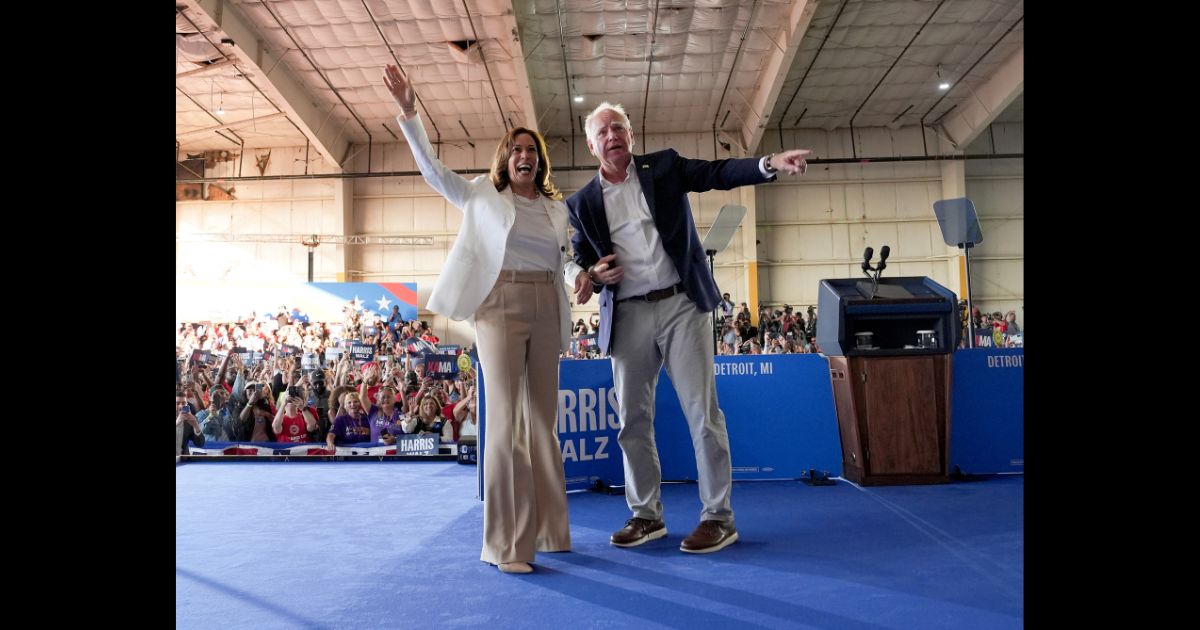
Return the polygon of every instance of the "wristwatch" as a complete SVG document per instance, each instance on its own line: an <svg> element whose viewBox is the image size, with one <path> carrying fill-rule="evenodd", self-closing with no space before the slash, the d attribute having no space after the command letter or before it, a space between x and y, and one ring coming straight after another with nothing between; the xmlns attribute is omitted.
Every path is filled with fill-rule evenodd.
<svg viewBox="0 0 1200 630"><path fill-rule="evenodd" d="M598 293L604 285L596 279L594 275L594 269L595 265L590 265L586 270L587 275L593 286L593 292Z"/></svg>
<svg viewBox="0 0 1200 630"><path fill-rule="evenodd" d="M765 157L764 164L764 170L768 173L775 173L779 170L771 165L771 160L775 154L773 153Z"/></svg>

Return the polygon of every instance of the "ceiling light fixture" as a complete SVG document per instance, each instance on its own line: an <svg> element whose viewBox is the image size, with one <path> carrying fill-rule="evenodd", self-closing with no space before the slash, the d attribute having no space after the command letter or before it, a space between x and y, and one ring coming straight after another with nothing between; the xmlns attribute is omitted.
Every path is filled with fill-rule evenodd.
<svg viewBox="0 0 1200 630"><path fill-rule="evenodd" d="M584 97L581 95L578 95L574 96L574 102L578 103L582 103L584 101Z"/></svg>
<svg viewBox="0 0 1200 630"><path fill-rule="evenodd" d="M951 86L951 83L943 78L942 77L942 69L940 63L937 68L938 84L938 89L942 91L948 90Z"/></svg>

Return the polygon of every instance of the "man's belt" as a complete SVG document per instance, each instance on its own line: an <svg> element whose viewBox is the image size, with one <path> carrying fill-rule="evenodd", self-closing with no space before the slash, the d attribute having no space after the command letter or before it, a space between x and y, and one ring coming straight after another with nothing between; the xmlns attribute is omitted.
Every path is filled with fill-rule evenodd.
<svg viewBox="0 0 1200 630"><path fill-rule="evenodd" d="M672 287L651 291L645 294L621 299L615 301L618 303L635 300L637 301L656 302L673 296L682 293L686 293L686 287L682 282Z"/></svg>

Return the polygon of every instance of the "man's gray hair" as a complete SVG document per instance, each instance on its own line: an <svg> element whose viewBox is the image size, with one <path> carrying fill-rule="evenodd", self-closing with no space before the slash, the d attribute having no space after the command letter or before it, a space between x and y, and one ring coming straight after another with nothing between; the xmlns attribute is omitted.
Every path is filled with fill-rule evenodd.
<svg viewBox="0 0 1200 630"><path fill-rule="evenodd" d="M594 119L602 112L606 110L614 111L621 119L627 130L632 131L630 120L623 107L619 104L612 104L606 101L601 103L586 117L584 126L586 135L590 138Z"/></svg>

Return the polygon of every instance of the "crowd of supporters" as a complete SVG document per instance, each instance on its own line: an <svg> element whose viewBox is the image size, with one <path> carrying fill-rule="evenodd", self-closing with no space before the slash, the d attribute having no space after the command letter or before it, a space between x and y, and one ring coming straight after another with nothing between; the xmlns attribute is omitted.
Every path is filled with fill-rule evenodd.
<svg viewBox="0 0 1200 630"><path fill-rule="evenodd" d="M475 376L469 361L457 362L452 372L427 372L424 358L443 351L452 355L470 354L471 347L443 346L424 321L402 319L397 306L387 319L347 305L343 322L312 322L300 312L281 307L278 313L245 317L234 322L182 323L177 330L176 395L177 454L187 454L189 443L202 447L207 441L228 442L325 443L328 448L365 443L392 444L404 434L436 434L446 443L477 434ZM756 326L745 301L736 306L725 293L714 315L718 355L816 353L816 306L808 306L803 314L789 305L760 308ZM971 308L976 347L1023 347L1023 335L1014 311L986 313ZM600 316L576 321L571 348L561 356L572 359L600 358L596 340ZM962 324L961 348L969 338L966 302L959 304ZM351 347L363 352L370 360L355 360Z"/></svg>
<svg viewBox="0 0 1200 630"><path fill-rule="evenodd" d="M436 434L446 443L477 434L475 373L468 362L455 362L451 371L427 371L425 357L470 353L470 349L438 347L439 340L424 322L403 320L395 308L390 319L364 316L351 307L341 323L310 322L298 312L281 309L278 314L224 323L183 323L177 331L176 384L177 454L188 454L188 444L202 446L207 442L326 443L329 448L365 443L392 444L404 434ZM362 350L370 360L356 361L351 350Z"/></svg>
<svg viewBox="0 0 1200 630"><path fill-rule="evenodd" d="M981 313L979 307L975 306L971 308L975 337L974 347L991 347L1002 348L1023 347L1023 332L1016 320L1016 310L1010 310L1003 315L998 311L991 313ZM962 336L963 342L959 347L964 347L969 334L966 303L962 302L960 306L960 311L962 323Z"/></svg>

